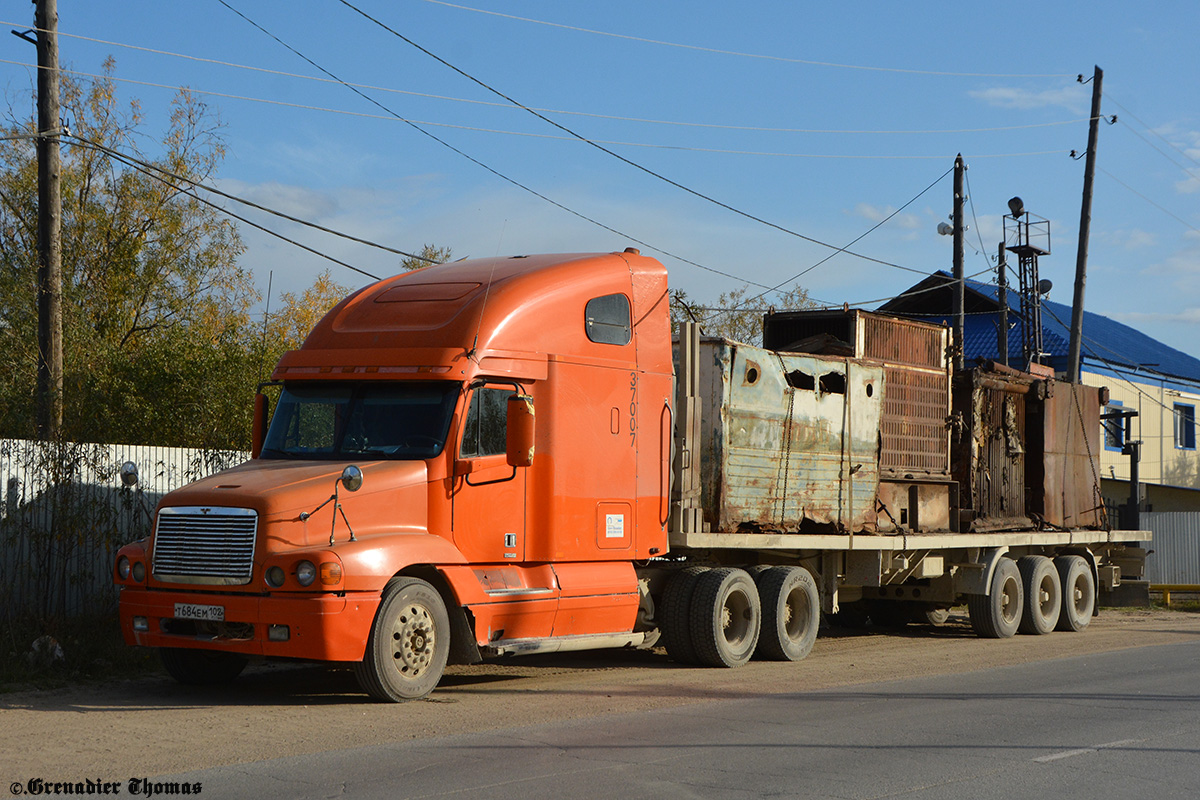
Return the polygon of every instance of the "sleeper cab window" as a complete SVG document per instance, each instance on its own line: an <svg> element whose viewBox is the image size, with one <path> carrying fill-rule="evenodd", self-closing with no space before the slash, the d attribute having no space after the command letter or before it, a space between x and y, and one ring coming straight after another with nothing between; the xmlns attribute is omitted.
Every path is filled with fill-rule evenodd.
<svg viewBox="0 0 1200 800"><path fill-rule="evenodd" d="M613 294L592 298L585 306L585 328L589 340L596 343L618 345L627 345L631 340L631 310L628 298L623 294Z"/></svg>

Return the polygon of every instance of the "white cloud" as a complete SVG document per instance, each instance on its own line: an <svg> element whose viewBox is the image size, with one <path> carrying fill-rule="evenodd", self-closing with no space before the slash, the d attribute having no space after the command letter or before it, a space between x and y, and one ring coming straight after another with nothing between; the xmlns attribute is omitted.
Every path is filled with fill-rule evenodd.
<svg viewBox="0 0 1200 800"><path fill-rule="evenodd" d="M1158 235L1152 232L1136 228L1134 229L1124 229L1111 231L1104 234L1103 239L1109 246L1130 251L1139 250L1156 246L1158 242Z"/></svg>
<svg viewBox="0 0 1200 800"><path fill-rule="evenodd" d="M1013 87L995 87L990 89L969 91L968 95L991 106L1008 109L1029 110L1043 108L1060 107L1076 113L1086 113L1086 99L1089 93L1081 87L1073 85L1057 89L1034 91Z"/></svg>
<svg viewBox="0 0 1200 800"><path fill-rule="evenodd" d="M852 213L875 223L881 222L896 211L895 207L889 206L881 207L866 203L857 203ZM911 213L901 213L888 221L888 225L907 230L917 230L926 224L919 215Z"/></svg>

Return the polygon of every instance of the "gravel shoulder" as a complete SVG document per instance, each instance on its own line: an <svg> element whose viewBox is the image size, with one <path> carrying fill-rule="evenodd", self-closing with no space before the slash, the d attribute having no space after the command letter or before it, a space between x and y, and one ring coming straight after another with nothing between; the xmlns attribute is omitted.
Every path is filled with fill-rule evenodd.
<svg viewBox="0 0 1200 800"><path fill-rule="evenodd" d="M164 677L0 695L0 746L7 779L110 780L160 775L280 757L711 701L786 694L902 678L956 673L1138 647L1193 641L1200 636L1200 615L1166 611L1105 609L1084 632L985 640L973 636L964 613L956 613L945 627L912 626L900 633L824 631L809 658L797 663L756 662L735 670L678 667L663 652L611 651L528 658L468 667L452 667L430 699L398 705L374 703L361 693L350 670L314 665L266 664L251 668L232 685L210 688L183 687Z"/></svg>

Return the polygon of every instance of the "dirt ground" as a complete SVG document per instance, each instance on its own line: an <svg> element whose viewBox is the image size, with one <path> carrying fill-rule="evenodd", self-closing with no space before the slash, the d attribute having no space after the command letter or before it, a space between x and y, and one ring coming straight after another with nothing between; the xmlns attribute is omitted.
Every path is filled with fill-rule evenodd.
<svg viewBox="0 0 1200 800"><path fill-rule="evenodd" d="M578 653L451 668L430 699L398 705L374 703L360 692L350 671L321 666L266 664L252 667L230 686L201 689L181 686L162 676L65 689L0 695L0 750L5 778L12 781L42 776L54 780L127 779L330 750L693 703L798 692L909 677L955 673L1127 648L1192 641L1200 634L1200 615L1158 610L1104 610L1084 632L985 640L974 637L964 614L955 614L945 627L912 626L900 632L824 630L809 658L797 663L756 662L735 670L678 667L661 650Z"/></svg>

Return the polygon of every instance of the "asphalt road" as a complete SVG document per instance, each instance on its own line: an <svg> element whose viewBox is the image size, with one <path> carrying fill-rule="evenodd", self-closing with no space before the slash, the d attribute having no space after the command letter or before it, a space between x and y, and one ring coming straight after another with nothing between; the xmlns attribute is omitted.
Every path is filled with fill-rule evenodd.
<svg viewBox="0 0 1200 800"><path fill-rule="evenodd" d="M1194 800L1200 793L1200 641L1139 648L971 672L859 685L849 688L713 701L634 713L610 713L562 722L324 752L154 778L162 782L200 782L203 797L505 798L582 797L727 798L752 797L957 799L1022 798ZM319 708L311 716L311 725L321 725Z"/></svg>

